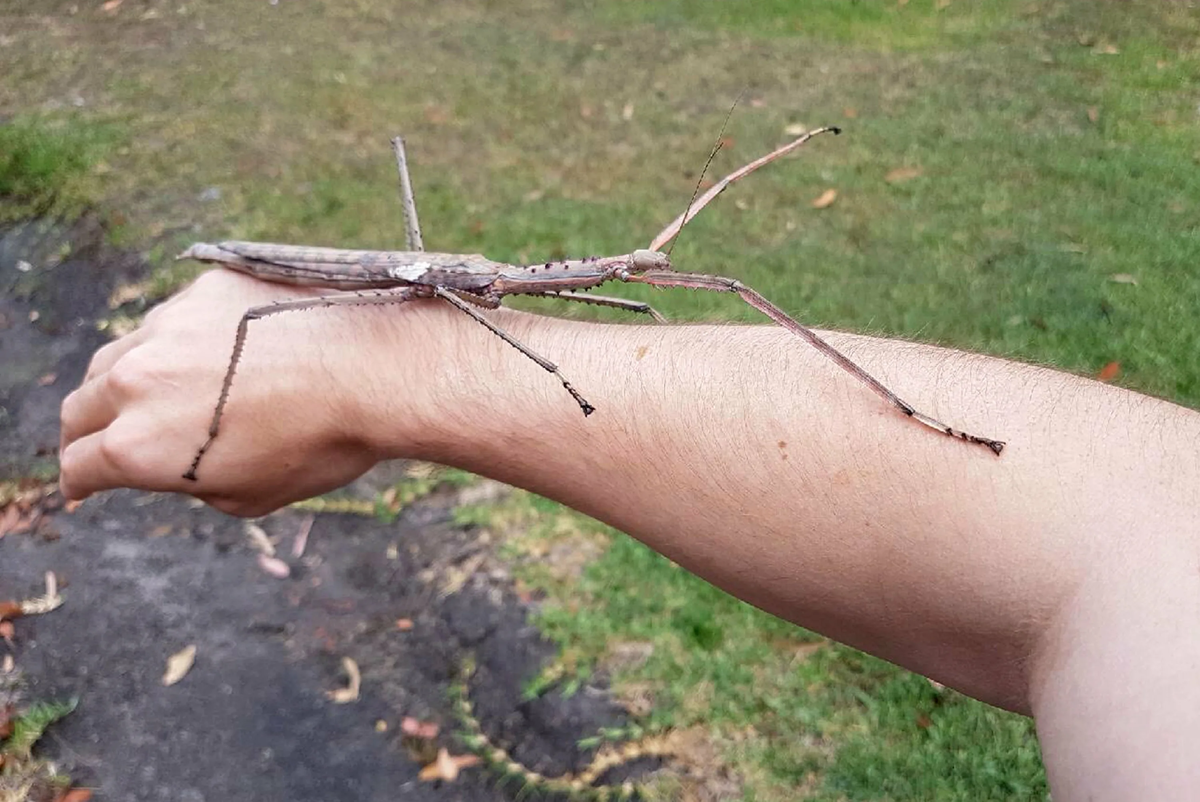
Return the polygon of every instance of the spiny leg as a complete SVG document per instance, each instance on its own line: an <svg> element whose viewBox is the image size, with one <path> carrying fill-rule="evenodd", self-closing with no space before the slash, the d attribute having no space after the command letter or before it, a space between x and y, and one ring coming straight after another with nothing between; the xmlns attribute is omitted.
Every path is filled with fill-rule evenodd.
<svg viewBox="0 0 1200 802"><path fill-rule="evenodd" d="M220 422L226 406L237 367L242 357L250 321L289 311L349 305L368 305L402 303L416 297L413 288L405 287L396 290L341 294L278 302L249 309L242 317L238 326L232 355L224 377L220 393L208 431L208 438L197 452L188 470L183 474L183 478L192 481L198 481L197 471L203 457L217 437Z"/></svg>
<svg viewBox="0 0 1200 802"><path fill-rule="evenodd" d="M667 319L653 307L647 303L614 297L564 291L547 291L545 292L524 293L530 296L555 298L595 305L611 307L631 312L649 314L657 323L668 323Z"/></svg>
<svg viewBox="0 0 1200 802"><path fill-rule="evenodd" d="M555 375L581 408L586 417L596 410L571 384L562 374L557 366L524 345L489 320L454 292L443 287L434 287L434 293L472 317L545 370ZM472 303L485 306L491 305L477 296L473 296Z"/></svg>
<svg viewBox="0 0 1200 802"><path fill-rule="evenodd" d="M977 436L955 429L928 415L921 413L812 331L793 319L759 293L736 280L717 276L659 271L652 271L641 274L624 276L623 280L650 284L654 286L712 290L736 293L747 303L769 317L775 322L803 339L909 417L938 432L968 442L985 446L999 456L1005 446L1005 442Z"/></svg>
<svg viewBox="0 0 1200 802"><path fill-rule="evenodd" d="M406 250L420 252L424 250L413 190L407 165L406 154L402 137L396 136L392 141L398 168L400 183L402 207L405 220Z"/></svg>

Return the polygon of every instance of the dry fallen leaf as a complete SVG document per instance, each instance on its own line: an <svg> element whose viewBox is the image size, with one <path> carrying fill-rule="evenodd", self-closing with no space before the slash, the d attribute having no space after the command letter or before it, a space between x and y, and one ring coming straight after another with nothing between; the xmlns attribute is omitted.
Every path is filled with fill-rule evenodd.
<svg viewBox="0 0 1200 802"><path fill-rule="evenodd" d="M1089 121L1093 123L1097 123L1099 118L1099 110L1098 106L1092 106L1088 107L1087 112L1087 117Z"/></svg>
<svg viewBox="0 0 1200 802"><path fill-rule="evenodd" d="M472 755L451 756L446 749L441 748L434 762L422 768L419 774L419 779L425 781L444 780L451 783L456 779L461 769L476 765L480 762L480 757Z"/></svg>
<svg viewBox="0 0 1200 802"><path fill-rule="evenodd" d="M1136 285L1138 284L1138 280L1134 275L1126 273L1120 273L1116 274L1109 275L1109 280L1118 283Z"/></svg>
<svg viewBox="0 0 1200 802"><path fill-rule="evenodd" d="M301 558L304 555L309 537L315 522L315 515L309 514L301 523L300 527L293 541L292 556L297 559Z"/></svg>
<svg viewBox="0 0 1200 802"><path fill-rule="evenodd" d="M345 704L357 701L359 697L361 686L361 674L356 661L348 657L342 657L342 667L348 678L347 687L327 692L326 697L336 704Z"/></svg>
<svg viewBox="0 0 1200 802"><path fill-rule="evenodd" d="M115 310L127 303L144 298L146 295L146 285L139 283L125 284L118 287L113 291L108 300L108 306L110 310Z"/></svg>
<svg viewBox="0 0 1200 802"><path fill-rule="evenodd" d="M439 725L435 722L424 722L410 716L402 718L401 725L401 730L405 735L424 740L432 740L436 738L439 732Z"/></svg>
<svg viewBox="0 0 1200 802"><path fill-rule="evenodd" d="M921 176L923 172L921 167L899 167L888 172L885 176L885 181L889 183L894 183L909 180Z"/></svg>
<svg viewBox="0 0 1200 802"><path fill-rule="evenodd" d="M193 643L169 657L167 663L167 667L162 679L162 684L169 687L177 683L184 678L193 666L197 649Z"/></svg>
<svg viewBox="0 0 1200 802"><path fill-rule="evenodd" d="M21 510L15 502L9 504L2 510L0 510L0 538L9 533L17 531L22 515Z"/></svg>
<svg viewBox="0 0 1200 802"><path fill-rule="evenodd" d="M629 121L633 119L635 109L634 104L630 102L625 104L622 110L622 119L625 121Z"/></svg>
<svg viewBox="0 0 1200 802"><path fill-rule="evenodd" d="M843 116L848 119L854 119L858 117L858 112L856 108L852 107L845 107L843 110Z"/></svg>
<svg viewBox="0 0 1200 802"><path fill-rule="evenodd" d="M64 601L57 591L57 578L53 571L47 571L45 575L46 593L42 596L21 601L21 610L24 615L36 615L48 613L60 607Z"/></svg>
<svg viewBox="0 0 1200 802"><path fill-rule="evenodd" d="M789 124L785 127L784 132L786 136L797 137L802 136L807 133L808 127L802 123L797 122Z"/></svg>
<svg viewBox="0 0 1200 802"><path fill-rule="evenodd" d="M291 574L291 568L286 562L279 558L262 554L258 554L258 565L264 572L273 577L279 579L287 579Z"/></svg>
<svg viewBox="0 0 1200 802"><path fill-rule="evenodd" d="M1097 374L1097 379L1101 381L1107 382L1116 378L1120 373L1121 366L1119 361L1111 361L1104 366Z"/></svg>
<svg viewBox="0 0 1200 802"><path fill-rule="evenodd" d="M811 203L812 207L816 209L823 209L827 208L833 204L837 197L837 189L829 188Z"/></svg>
<svg viewBox="0 0 1200 802"><path fill-rule="evenodd" d="M244 530L253 547L261 553L270 556L275 556L275 547L271 540L263 528L253 523L245 523Z"/></svg>
<svg viewBox="0 0 1200 802"><path fill-rule="evenodd" d="M1115 55L1120 53L1120 50L1114 45L1110 43L1100 43L1094 49L1094 53L1105 55Z"/></svg>
<svg viewBox="0 0 1200 802"><path fill-rule="evenodd" d="M450 112L443 106L436 104L427 104L424 109L424 116L427 122L436 125L444 124L450 120Z"/></svg>

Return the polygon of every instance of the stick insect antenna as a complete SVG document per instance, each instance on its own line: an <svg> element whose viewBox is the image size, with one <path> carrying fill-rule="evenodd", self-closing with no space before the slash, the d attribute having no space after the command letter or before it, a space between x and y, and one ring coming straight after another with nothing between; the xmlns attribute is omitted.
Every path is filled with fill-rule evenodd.
<svg viewBox="0 0 1200 802"><path fill-rule="evenodd" d="M688 204L685 210L680 227L674 236L666 253L668 257L677 243L683 227L688 222L692 207L698 196L708 168L723 145L723 136L733 112L747 90L743 89L735 99L724 119L717 138L703 168Z"/></svg>

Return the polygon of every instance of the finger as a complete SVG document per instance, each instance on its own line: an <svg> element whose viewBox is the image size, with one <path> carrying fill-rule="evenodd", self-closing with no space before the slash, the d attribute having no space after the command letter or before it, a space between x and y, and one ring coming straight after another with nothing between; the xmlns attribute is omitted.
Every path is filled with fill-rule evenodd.
<svg viewBox="0 0 1200 802"><path fill-rule="evenodd" d="M110 384L101 377L84 384L66 397L62 403L61 416L60 452L76 440L104 429L109 426L118 414L119 406Z"/></svg>
<svg viewBox="0 0 1200 802"><path fill-rule="evenodd" d="M103 443L104 431L98 431L73 441L60 452L60 470L59 487L62 494L67 500L81 500L97 492L120 486L115 467L107 457Z"/></svg>

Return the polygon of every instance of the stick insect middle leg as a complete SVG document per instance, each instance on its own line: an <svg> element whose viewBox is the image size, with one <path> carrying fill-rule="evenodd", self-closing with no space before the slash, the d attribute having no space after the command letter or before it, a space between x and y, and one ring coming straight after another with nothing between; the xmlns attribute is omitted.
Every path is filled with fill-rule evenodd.
<svg viewBox="0 0 1200 802"><path fill-rule="evenodd" d="M596 410L573 386L563 375L557 365L538 354L488 319L470 304L496 309L499 305L498 299L492 302L482 297L469 294L460 294L443 287L435 287L434 291L435 295L445 300L477 321L545 370L555 375L563 386L579 405L586 417ZM469 304L464 298L470 298Z"/></svg>
<svg viewBox="0 0 1200 802"><path fill-rule="evenodd" d="M657 271L651 271L626 277L626 281L645 283L655 286L700 289L736 293L747 303L789 331L799 336L907 416L942 434L984 446L999 456L1005 446L1004 442L978 436L953 428L930 416L917 410L814 332L789 316L756 291L737 280L718 276Z"/></svg>
<svg viewBox="0 0 1200 802"><path fill-rule="evenodd" d="M524 293L529 296L554 298L594 305L611 307L637 313L649 314L657 323L668 323L667 319L652 306L648 303L621 298L564 291L548 291Z"/></svg>

